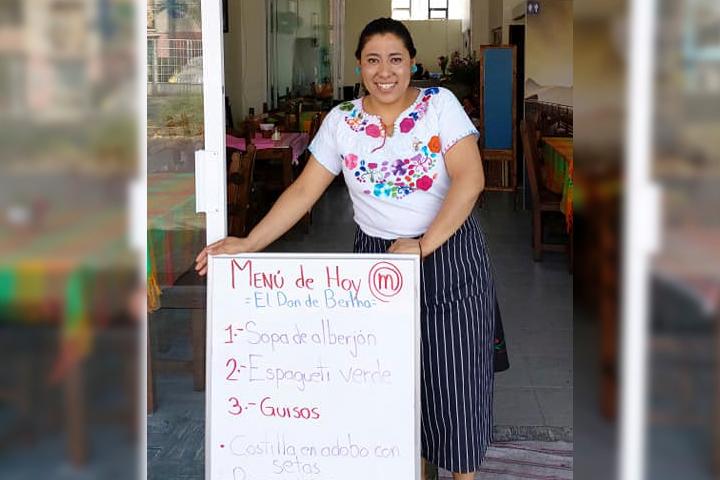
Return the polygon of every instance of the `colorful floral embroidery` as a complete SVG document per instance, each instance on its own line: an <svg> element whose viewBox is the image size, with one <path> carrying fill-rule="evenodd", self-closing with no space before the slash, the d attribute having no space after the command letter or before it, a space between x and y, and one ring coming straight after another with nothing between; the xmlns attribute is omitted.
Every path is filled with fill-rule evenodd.
<svg viewBox="0 0 720 480"><path fill-rule="evenodd" d="M345 121L352 130L356 132L364 132L369 136L373 138L378 138L384 136L385 132L377 116L365 113L360 106L348 101L340 104L338 108L342 111L347 112L345 116ZM401 133L407 133L411 131L419 120L425 115L428 109L429 102L432 96L439 93L439 87L431 87L423 90L421 100L415 103L413 110L404 118L399 122L399 129ZM377 123L370 123L371 118L377 119Z"/></svg>
<svg viewBox="0 0 720 480"><path fill-rule="evenodd" d="M375 138L377 138L381 136L381 130L379 126L374 124L369 124L365 129L365 133L369 136Z"/></svg>
<svg viewBox="0 0 720 480"><path fill-rule="evenodd" d="M415 153L412 157L382 161L381 163L364 160L354 153L348 153L343 158L344 167L352 174L359 183L368 185L364 193L370 195L400 199L418 190L429 191L437 179L438 173L431 172L441 157L442 144L438 135L434 135L426 142L413 138L412 147ZM386 139L385 130L380 121L379 117L365 113L358 102L346 102L337 107L345 113L344 118L347 125L355 132L362 132L372 138L382 138L382 144L371 150L371 154L384 146ZM405 134L412 131L419 121L427 113L430 99L441 91L436 86L424 90L419 101L415 102L413 108L399 123L399 132Z"/></svg>
<svg viewBox="0 0 720 480"><path fill-rule="evenodd" d="M365 130L369 123L368 116L363 113L361 109L355 107L355 105L351 102L346 102L337 107L342 111L348 112L344 118L347 125L355 132L361 132Z"/></svg>
<svg viewBox="0 0 720 480"><path fill-rule="evenodd" d="M423 96L421 101L417 102L412 112L409 113L407 117L402 120L399 125L400 131L402 133L408 133L413 129L415 125L427 112L430 99L431 99L432 95L439 93L439 87L432 87L424 90L422 94Z"/></svg>
<svg viewBox="0 0 720 480"><path fill-rule="evenodd" d="M338 108L342 111L350 111L354 109L355 107L353 103L349 101L346 101L339 105Z"/></svg>
<svg viewBox="0 0 720 480"><path fill-rule="evenodd" d="M430 189L432 185L433 181L433 179L426 175L417 180L417 187L421 190L426 191Z"/></svg>
<svg viewBox="0 0 720 480"><path fill-rule="evenodd" d="M357 163L358 158L357 155L351 154L349 154L344 157L344 161L346 168L350 170L354 170L357 166L358 161Z"/></svg>
<svg viewBox="0 0 720 480"><path fill-rule="evenodd" d="M391 169L391 174L393 174L397 176L404 176L407 171L407 169L403 160L398 159L393 162L393 165Z"/></svg>
<svg viewBox="0 0 720 480"><path fill-rule="evenodd" d="M412 118L408 117L403 119L400 123L400 129L401 133L406 133L410 131L414 127L415 123L415 122Z"/></svg>
<svg viewBox="0 0 720 480"><path fill-rule="evenodd" d="M427 191L433 186L438 174L431 172L440 158L438 153L441 149L439 136L434 135L426 145L418 141L414 143L416 153L413 157L379 162L367 162L361 158L358 163L358 156L351 153L344 156L344 163L346 168L352 172L357 181L363 184L371 184L372 188L365 189L364 193L370 195L400 199L418 190Z"/></svg>

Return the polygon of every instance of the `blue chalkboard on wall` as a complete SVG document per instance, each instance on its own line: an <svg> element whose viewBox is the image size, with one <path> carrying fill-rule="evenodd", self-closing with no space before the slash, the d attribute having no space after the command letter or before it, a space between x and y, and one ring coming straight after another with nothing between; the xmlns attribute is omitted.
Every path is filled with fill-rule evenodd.
<svg viewBox="0 0 720 480"><path fill-rule="evenodd" d="M493 48L485 50L483 58L484 88L483 95L484 99L485 139L485 149L509 150L513 148L513 52L511 48Z"/></svg>
<svg viewBox="0 0 720 480"><path fill-rule="evenodd" d="M480 71L480 124L482 156L485 170L486 190L507 191L516 191L516 181L515 174L517 166L516 156L516 102L515 98L516 86L516 59L515 46L482 46L479 51Z"/></svg>

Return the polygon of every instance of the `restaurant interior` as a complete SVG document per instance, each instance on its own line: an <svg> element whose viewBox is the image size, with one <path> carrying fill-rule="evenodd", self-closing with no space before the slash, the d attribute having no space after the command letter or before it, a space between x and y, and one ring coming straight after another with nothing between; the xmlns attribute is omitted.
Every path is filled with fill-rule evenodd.
<svg viewBox="0 0 720 480"><path fill-rule="evenodd" d="M245 236L299 173L309 158L308 147L330 108L363 95L363 87L355 71L354 51L359 31L372 19L388 15L406 22L416 44L418 70L410 83L420 88L439 86L452 90L481 133L479 144L485 168L486 188L475 210L489 239L511 358L511 369L496 376L496 439L556 440L558 448L572 449L573 114L572 1L543 2L541 11L527 10L525 1L365 1L272 0L267 2L229 1L223 14L224 44L228 235ZM205 386L204 346L205 342L204 281L193 272L193 258L205 244L204 219L194 211L194 152L203 146L201 32L191 12L174 14L156 7L148 32L148 212L149 292L148 443L151 471L159 478L172 475L183 462L169 446L197 442L202 431L202 392ZM272 252L350 252L354 230L351 203L340 177L292 230L265 250ZM561 453L538 471L566 474L566 458ZM176 437L190 425L194 433L186 438ZM191 417L177 421L178 408ZM545 311L529 319L523 311ZM539 336L545 340L539 345L532 340ZM501 463L486 468L507 468Z"/></svg>
<svg viewBox="0 0 720 480"><path fill-rule="evenodd" d="M308 147L330 108L363 95L353 55L359 31L371 19L387 15L405 22L416 41L419 68L411 83L420 88L443 86L454 93L478 128L487 185L473 212L489 240L511 368L495 377L495 441L536 442L530 458L499 448L478 478L573 478L573 446L594 452L577 478L606 479L616 463L622 364L620 360L624 133L628 47L624 0L585 3L563 0L222 0L227 230L230 235L246 235L308 162ZM147 426L147 478L204 478L206 284L193 270L194 258L206 243L206 218L196 211L195 152L204 148L202 11L200 0L146 0L147 178L147 257L140 262L147 279L147 324L139 323L148 340L138 347L138 324L126 310L137 289L136 264L126 236L126 181L134 175L134 109L123 85L132 84L132 24L131 1L49 0L30 12L27 1L0 1L0 33L9 40L0 56L0 129L10 147L0 178L9 179L0 190L6 216L0 238L0 296L3 334L0 343L9 360L0 390L4 423L0 443L10 454L0 464L0 478L129 478L138 466L138 419ZM720 12L714 0L660 0L653 177L663 188L665 238L651 268L649 413L648 478L715 478L720 470L720 431L717 381L720 239L716 210L720 161L716 117L720 87ZM350 252L355 228L348 191L339 177L291 231L266 249L270 252ZM147 376L147 397L137 406L139 367ZM57 164L72 171L57 182ZM23 38L44 39L15 48ZM582 154L575 170L574 150ZM67 34L65 25L81 26Z"/></svg>

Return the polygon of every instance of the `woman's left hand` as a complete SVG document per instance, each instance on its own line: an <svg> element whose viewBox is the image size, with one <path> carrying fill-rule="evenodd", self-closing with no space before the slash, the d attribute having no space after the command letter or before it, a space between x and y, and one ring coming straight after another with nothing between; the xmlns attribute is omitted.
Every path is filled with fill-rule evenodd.
<svg viewBox="0 0 720 480"><path fill-rule="evenodd" d="M402 238L398 239L391 244L387 251L388 253L405 254L413 254L420 255L422 254L420 245L420 241L415 239L406 239Z"/></svg>

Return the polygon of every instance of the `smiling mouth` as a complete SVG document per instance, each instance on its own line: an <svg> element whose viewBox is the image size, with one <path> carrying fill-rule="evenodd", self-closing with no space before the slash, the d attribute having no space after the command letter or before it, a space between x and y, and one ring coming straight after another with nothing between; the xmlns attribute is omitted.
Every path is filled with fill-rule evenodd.
<svg viewBox="0 0 720 480"><path fill-rule="evenodd" d="M385 92L389 91L393 89L397 83L396 82L388 83L382 83L376 82L375 84L377 87L381 92Z"/></svg>

